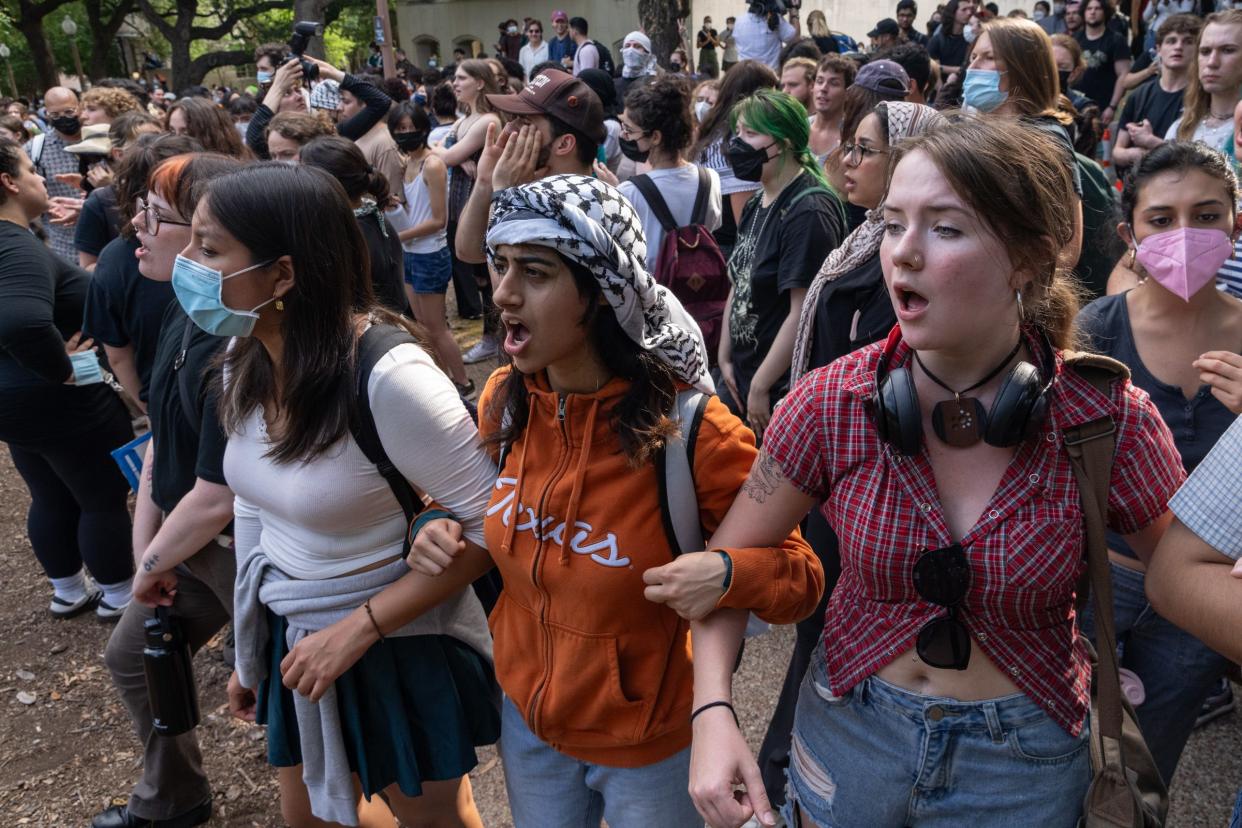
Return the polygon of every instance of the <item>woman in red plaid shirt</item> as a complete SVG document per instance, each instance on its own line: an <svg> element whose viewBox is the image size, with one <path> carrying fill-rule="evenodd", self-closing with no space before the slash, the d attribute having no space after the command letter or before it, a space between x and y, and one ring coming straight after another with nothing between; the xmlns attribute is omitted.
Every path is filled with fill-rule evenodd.
<svg viewBox="0 0 1242 828"><path fill-rule="evenodd" d="M886 341L868 346L804 377L778 408L750 477L712 541L714 545L763 545L783 536L810 508L819 507L840 538L843 572L827 610L822 646L804 679L794 725L786 820L800 826L1074 826L1089 779L1088 726L1090 662L1077 634L1073 594L1084 563L1084 527L1077 486L1063 444L1064 429L1112 415L1117 431L1107 523L1145 557L1169 522L1166 503L1184 476L1170 433L1144 391L1118 380L1106 396L1062 363L1061 350L1073 347L1076 298L1056 255L1072 238L1070 172L1052 139L1016 121L967 119L893 147L880 260L899 324ZM723 609L695 629L695 711L691 793L713 828L734 828L755 814L764 825L775 823L750 751L727 708L703 706L731 699L731 672L744 617ZM735 800L735 783L748 791Z"/></svg>

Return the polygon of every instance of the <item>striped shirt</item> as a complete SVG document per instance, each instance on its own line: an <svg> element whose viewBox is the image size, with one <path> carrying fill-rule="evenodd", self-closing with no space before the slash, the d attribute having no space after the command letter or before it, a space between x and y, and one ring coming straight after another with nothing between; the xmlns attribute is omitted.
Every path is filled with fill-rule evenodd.
<svg viewBox="0 0 1242 828"><path fill-rule="evenodd" d="M1179 520L1206 543L1221 553L1235 560L1242 558L1242 511L1238 507L1238 490L1242 480L1242 418L1237 418L1168 504Z"/></svg>
<svg viewBox="0 0 1242 828"><path fill-rule="evenodd" d="M1242 298L1242 237L1234 243L1234 255L1226 261L1218 272L1216 277L1218 289L1223 290L1237 297Z"/></svg>
<svg viewBox="0 0 1242 828"><path fill-rule="evenodd" d="M831 691L839 696L913 646L919 630L945 610L918 597L911 571L920 552L960 542L971 564L972 582L960 616L973 634L976 646L1026 694L1070 734L1080 733L1089 704L1090 659L1077 634L1074 602L1076 581L1084 565L1084 525L1077 485L1063 444L1063 429L1111 415L1117 424L1117 446L1108 506L1108 526L1123 534L1135 533L1161 516L1184 474L1172 437L1145 392L1127 383L1116 383L1110 400L1058 361L1047 418L1038 435L1020 445L977 524L958 540L949 530L926 451L907 458L882 443L866 411L885 343L875 342L805 376L778 408L764 437L764 448L794 485L821 501L821 511L839 537L843 572L828 605L824 631ZM891 367L909 361L910 348L899 342L888 359Z"/></svg>

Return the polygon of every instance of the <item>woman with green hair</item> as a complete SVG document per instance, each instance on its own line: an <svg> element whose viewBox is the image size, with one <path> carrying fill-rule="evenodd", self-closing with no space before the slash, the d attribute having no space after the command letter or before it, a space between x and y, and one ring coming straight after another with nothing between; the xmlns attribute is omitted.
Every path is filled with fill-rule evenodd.
<svg viewBox="0 0 1242 828"><path fill-rule="evenodd" d="M732 287L719 348L716 383L729 407L747 422L760 440L776 402L786 394L797 324L806 292L824 260L846 235L843 205L809 150L809 120L803 106L787 93L764 89L739 102L731 112L730 125L734 135L726 147L726 157L737 179L761 182L761 187L742 210L736 243L728 265Z"/></svg>

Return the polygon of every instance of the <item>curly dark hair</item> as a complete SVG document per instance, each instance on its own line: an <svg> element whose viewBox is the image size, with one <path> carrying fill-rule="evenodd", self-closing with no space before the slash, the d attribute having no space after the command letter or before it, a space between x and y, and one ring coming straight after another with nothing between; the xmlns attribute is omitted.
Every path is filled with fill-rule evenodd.
<svg viewBox="0 0 1242 828"><path fill-rule="evenodd" d="M661 150L679 153L689 146L694 136L693 122L690 110L691 88L686 79L670 75L654 77L650 82L634 88L626 95L624 114L646 132L660 131L661 136Z"/></svg>

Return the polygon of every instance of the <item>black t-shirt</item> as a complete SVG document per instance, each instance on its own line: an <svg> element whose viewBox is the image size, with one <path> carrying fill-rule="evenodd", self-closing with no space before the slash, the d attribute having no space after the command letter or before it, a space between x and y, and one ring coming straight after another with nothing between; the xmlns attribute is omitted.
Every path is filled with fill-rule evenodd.
<svg viewBox="0 0 1242 828"><path fill-rule="evenodd" d="M968 49L968 44L963 36L950 34L947 26L940 29L931 39L928 44L928 52L930 57L939 61L943 66L963 67Z"/></svg>
<svg viewBox="0 0 1242 828"><path fill-rule="evenodd" d="M1094 101L1103 109L1110 105L1118 77L1115 70L1115 61L1130 58L1130 52L1124 39L1115 32L1106 28L1103 34L1097 39L1088 39L1085 28L1075 34L1075 38L1082 48L1086 69L1078 81L1077 88Z"/></svg>
<svg viewBox="0 0 1242 828"><path fill-rule="evenodd" d="M82 328L83 310L89 275L50 252L30 231L12 222L0 221L0 441L22 446L61 444L66 440L94 430L114 416L118 398L105 382L79 386L64 384L72 370L64 343Z"/></svg>
<svg viewBox="0 0 1242 828"><path fill-rule="evenodd" d="M65 350L65 342L81 329L89 276L86 272L56 257L27 229L9 221L0 221L0 389L49 383L62 384L71 372L71 364Z"/></svg>
<svg viewBox="0 0 1242 828"><path fill-rule="evenodd" d="M808 370L824 366L845 355L885 337L897 321L883 276L879 252L867 261L833 281L824 285L817 299L813 335L810 347Z"/></svg>
<svg viewBox="0 0 1242 828"><path fill-rule="evenodd" d="M766 356L790 310L789 290L809 286L830 252L837 247L845 236L842 207L838 197L827 191L813 192L799 198L806 189L822 186L804 172L768 207L761 207L762 191L746 203L740 220L738 236L728 269L734 286L734 302L729 311L732 362L743 404L748 393L751 380ZM772 386L772 399L777 400L787 391L787 369L783 378Z"/></svg>
<svg viewBox="0 0 1242 828"><path fill-rule="evenodd" d="M395 228L374 212L356 218L370 256L372 285L375 296L380 304L398 314L408 313L408 303L404 290L403 250ZM381 230L379 221L385 221L386 233Z"/></svg>
<svg viewBox="0 0 1242 828"><path fill-rule="evenodd" d="M138 397L144 402L148 400L149 384L163 317L170 302L176 302L171 283L147 279L140 274L135 252L140 245L137 239L117 238L107 244L100 254L88 291L83 329L100 343L116 348L133 346L135 366L142 384Z"/></svg>
<svg viewBox="0 0 1242 828"><path fill-rule="evenodd" d="M1184 91L1180 89L1174 92L1167 92L1162 89L1157 75L1144 83L1129 96L1122 110L1120 121L1121 128L1130 123L1136 123L1146 119L1150 121L1153 135L1163 138L1170 126L1182 115Z"/></svg>
<svg viewBox="0 0 1242 828"><path fill-rule="evenodd" d="M119 216L114 188L110 185L93 190L84 202L81 213L75 226L74 237L75 248L80 252L98 256L107 244L119 235Z"/></svg>
<svg viewBox="0 0 1242 828"><path fill-rule="evenodd" d="M227 439L219 423L212 368L213 359L229 339L208 334L191 321L176 301L168 304L161 329L151 376L149 413L154 445L151 494L153 502L167 513L193 488L196 478L224 486L223 460ZM185 372L185 400L179 372Z"/></svg>
<svg viewBox="0 0 1242 828"><path fill-rule="evenodd" d="M812 38L822 54L835 54L840 52L840 47L836 39L831 36L814 36Z"/></svg>

